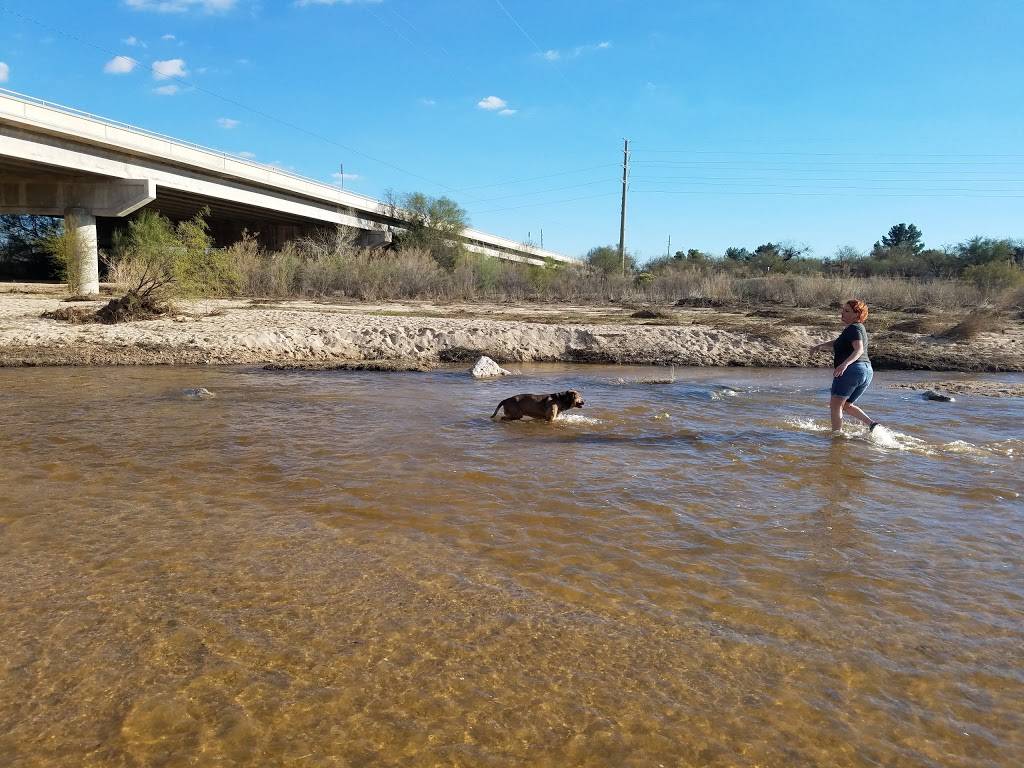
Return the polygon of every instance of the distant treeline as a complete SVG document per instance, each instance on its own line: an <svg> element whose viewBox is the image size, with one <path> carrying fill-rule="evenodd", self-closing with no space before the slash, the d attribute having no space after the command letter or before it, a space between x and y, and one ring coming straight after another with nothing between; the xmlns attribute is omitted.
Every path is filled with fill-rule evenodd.
<svg viewBox="0 0 1024 768"><path fill-rule="evenodd" d="M233 296L280 299L295 298L385 300L392 299L675 303L711 306L768 302L807 307L826 305L855 295L885 307L939 306L970 308L984 303L1021 309L1024 302L1024 241L976 237L952 247L931 250L923 245L921 232L914 225L896 224L866 254L846 246L824 260L807 256L806 249L783 243L766 243L754 248L734 247L719 255L688 248L641 265L627 252L624 266L615 246L593 248L578 265L549 262L538 266L502 261L467 252L450 236L464 225L460 209L451 202L411 196L401 200L406 213L415 212L408 233L390 250L360 248L343 232L326 232L290 243L275 251L265 250L251 234L227 248L214 248L203 215L177 224L146 210L128 220L124 231L118 233L110 253L102 255L107 280L125 291L164 297ZM65 247L60 218L0 215L0 275L9 279L50 279L63 274L74 294L73 248ZM159 275L155 289L146 282Z"/></svg>
<svg viewBox="0 0 1024 768"><path fill-rule="evenodd" d="M817 258L807 256L805 248L769 242L750 249L743 247L730 247L720 256L693 249L676 251L674 255L653 260L644 265L643 271L653 275L685 265L716 269L743 276L761 276L771 274L820 275L848 277L888 277L927 279L962 279L984 288L1013 287L1024 284L1024 239L1000 239L978 236L953 246L938 249L925 247L922 232L914 225L902 223L893 226L867 253L852 246L839 247L831 257ZM616 251L612 259L610 246L591 250L587 260L609 272L622 268ZM632 272L638 271L634 263L627 265Z"/></svg>

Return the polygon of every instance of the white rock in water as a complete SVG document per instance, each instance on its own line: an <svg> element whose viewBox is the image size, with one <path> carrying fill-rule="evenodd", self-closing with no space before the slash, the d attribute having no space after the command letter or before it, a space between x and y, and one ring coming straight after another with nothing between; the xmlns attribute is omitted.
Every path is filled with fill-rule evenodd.
<svg viewBox="0 0 1024 768"><path fill-rule="evenodd" d="M482 378L509 375L512 373L502 368L493 360L486 356L484 356L479 359L471 370L471 374L476 378Z"/></svg>
<svg viewBox="0 0 1024 768"><path fill-rule="evenodd" d="M186 398L193 399L212 399L216 397L214 393L207 389L202 387L196 388L187 388L183 390L183 394Z"/></svg>

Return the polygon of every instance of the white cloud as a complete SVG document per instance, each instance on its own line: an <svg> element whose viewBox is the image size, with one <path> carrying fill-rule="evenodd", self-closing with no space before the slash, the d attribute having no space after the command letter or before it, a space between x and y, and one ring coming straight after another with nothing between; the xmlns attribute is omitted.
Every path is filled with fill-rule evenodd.
<svg viewBox="0 0 1024 768"><path fill-rule="evenodd" d="M490 111L501 110L507 108L507 102L504 100L496 96L488 96L481 100L477 104L478 108Z"/></svg>
<svg viewBox="0 0 1024 768"><path fill-rule="evenodd" d="M382 0L296 0L295 5L299 7L305 7L313 5L324 5L329 6L339 4L345 5L364 4L376 4L382 2Z"/></svg>
<svg viewBox="0 0 1024 768"><path fill-rule="evenodd" d="M255 153L247 151L244 151L236 153L238 157L249 160L255 159L256 155Z"/></svg>
<svg viewBox="0 0 1024 768"><path fill-rule="evenodd" d="M574 59L586 54L609 49L612 44L608 41L604 41L594 44L579 45L573 48L562 51L551 49L537 55L546 61L553 62L565 59Z"/></svg>
<svg viewBox="0 0 1024 768"><path fill-rule="evenodd" d="M340 185L347 181L359 180L362 177L358 174L355 174L336 172L331 174L334 183Z"/></svg>
<svg viewBox="0 0 1024 768"><path fill-rule="evenodd" d="M172 96L176 94L180 91L180 87L177 85L166 85L155 88L153 92L159 95L168 96Z"/></svg>
<svg viewBox="0 0 1024 768"><path fill-rule="evenodd" d="M226 117L222 117L217 119L217 124L221 127L225 129L232 129L240 125L240 121Z"/></svg>
<svg viewBox="0 0 1024 768"><path fill-rule="evenodd" d="M136 66L138 62L130 57L118 55L108 61L104 67L104 72L108 74L124 74L132 72Z"/></svg>
<svg viewBox="0 0 1024 768"><path fill-rule="evenodd" d="M429 98L422 98L418 100L422 106L431 107L436 106L437 103L436 100Z"/></svg>
<svg viewBox="0 0 1024 768"><path fill-rule="evenodd" d="M176 36L173 34L167 33L169 34L166 34L162 35L160 39L164 41L172 41L176 40Z"/></svg>
<svg viewBox="0 0 1024 768"><path fill-rule="evenodd" d="M0 62L0 84L9 81L10 70L9 65L3 62Z"/></svg>
<svg viewBox="0 0 1024 768"><path fill-rule="evenodd" d="M501 116L511 116L517 113L518 110L506 108L499 111L498 114Z"/></svg>
<svg viewBox="0 0 1024 768"><path fill-rule="evenodd" d="M131 47L147 47L145 43L136 37L134 36L130 36L122 41L125 44Z"/></svg>
<svg viewBox="0 0 1024 768"><path fill-rule="evenodd" d="M155 61L152 64L152 71L154 79L163 80L178 77L183 77L187 75L185 67L185 61L181 59L169 59L171 60Z"/></svg>
<svg viewBox="0 0 1024 768"><path fill-rule="evenodd" d="M220 13L229 11L235 7L237 0L123 0L125 5L132 10L162 13L184 13L194 10L199 10L208 14Z"/></svg>

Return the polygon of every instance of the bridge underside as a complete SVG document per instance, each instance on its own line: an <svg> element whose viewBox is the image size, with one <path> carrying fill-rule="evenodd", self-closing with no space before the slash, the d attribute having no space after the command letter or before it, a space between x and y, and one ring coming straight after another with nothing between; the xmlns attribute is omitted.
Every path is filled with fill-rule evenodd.
<svg viewBox="0 0 1024 768"><path fill-rule="evenodd" d="M255 235L262 245L270 249L279 249L289 241L340 226L334 223L275 210L257 208L212 196L160 186L145 180L112 179L108 176L79 171L70 173L65 169L0 156L0 213L62 216L78 231L80 246L91 252L84 255L82 282L84 292L98 292L98 249L110 249L114 230L125 227L126 218L141 210L153 210L176 222L191 218L206 208L211 237L217 246L225 247L241 239L244 232ZM384 245L391 241L390 231L354 228L358 242L367 245Z"/></svg>
<svg viewBox="0 0 1024 768"><path fill-rule="evenodd" d="M190 218L204 208L209 208L208 222L216 244L223 247L239 240L245 230L256 235L267 248L278 249L288 241L320 230L344 227L354 231L360 245L384 246L407 226L407 220L378 201L263 166L259 166L199 148L144 136L90 119L73 118L71 126L60 122L68 116L48 110L46 117L56 128L38 127L40 109L32 107L34 117L20 116L26 124L7 124L0 118L0 213L63 216L69 229L75 231L82 271L80 281L84 292L98 291L98 247L108 247L118 220L143 209L156 210L174 221ZM546 259L568 261L566 257L468 228L457 237L468 251L507 260L543 265ZM19 101L7 99L17 112Z"/></svg>

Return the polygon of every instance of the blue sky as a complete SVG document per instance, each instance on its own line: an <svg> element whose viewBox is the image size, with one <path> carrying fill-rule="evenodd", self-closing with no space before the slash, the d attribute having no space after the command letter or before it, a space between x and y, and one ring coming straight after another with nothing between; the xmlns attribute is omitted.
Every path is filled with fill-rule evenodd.
<svg viewBox="0 0 1024 768"><path fill-rule="evenodd" d="M448 195L467 209L473 227L521 240L544 238L544 247L574 255L617 240L623 137L632 146L627 245L644 260L681 247L711 250L781 241L807 245L820 257L845 244L867 250L894 222L914 222L934 247L978 235L1024 237L1024 4L1017 0L886 2L866 0L717 1L401 0L102 0L89 2L0 0L0 86L283 167L333 184L343 163L346 188L377 197L388 189Z"/></svg>

